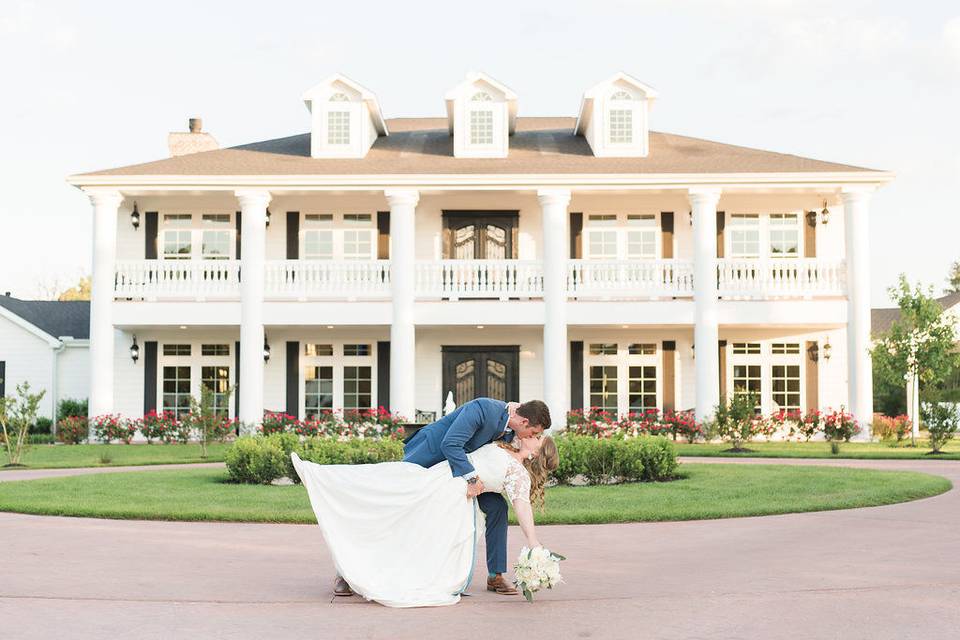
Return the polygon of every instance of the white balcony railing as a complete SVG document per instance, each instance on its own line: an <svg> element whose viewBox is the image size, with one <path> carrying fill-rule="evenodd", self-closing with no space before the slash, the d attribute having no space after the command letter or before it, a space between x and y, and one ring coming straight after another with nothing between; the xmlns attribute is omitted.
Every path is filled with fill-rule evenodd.
<svg viewBox="0 0 960 640"><path fill-rule="evenodd" d="M758 299L825 296L843 296L846 292L846 270L845 261L841 259L799 258L766 260L748 259L718 259L718 295L728 298L749 298Z"/></svg>
<svg viewBox="0 0 960 640"><path fill-rule="evenodd" d="M319 299L365 299L388 298L390 294L390 264L389 260L363 261L292 260L267 261L266 265L264 294L267 299L294 299L298 300Z"/></svg>
<svg viewBox="0 0 960 640"><path fill-rule="evenodd" d="M567 288L569 296L579 298L644 298L693 296L693 262L687 261L664 259L660 260L616 260L612 261L592 260L569 260L567 272Z"/></svg>
<svg viewBox="0 0 960 640"><path fill-rule="evenodd" d="M417 297L458 299L463 298L495 298L500 299L542 297L543 287L543 263L536 261L502 260L441 260L416 262L415 270L415 289Z"/></svg>
<svg viewBox="0 0 960 640"><path fill-rule="evenodd" d="M115 297L151 300L164 299L174 300L183 299L197 300L238 298L240 262L235 260L138 260L138 261L117 261L115 279Z"/></svg>
<svg viewBox="0 0 960 640"><path fill-rule="evenodd" d="M155 300L239 300L242 271L240 260L141 260L116 262L115 291L116 299ZM760 299L838 297L846 294L845 261L838 259L783 259L777 260L719 259L717 272L718 294L727 299ZM389 299L391 292L391 262L384 260L362 261L279 260L266 262L264 297L269 300L332 300ZM415 295L422 299L482 299L541 298L543 294L543 265L537 261L501 260L440 260L415 262ZM568 294L571 299L643 299L693 296L693 261L677 260L621 261L569 260L566 273Z"/></svg>

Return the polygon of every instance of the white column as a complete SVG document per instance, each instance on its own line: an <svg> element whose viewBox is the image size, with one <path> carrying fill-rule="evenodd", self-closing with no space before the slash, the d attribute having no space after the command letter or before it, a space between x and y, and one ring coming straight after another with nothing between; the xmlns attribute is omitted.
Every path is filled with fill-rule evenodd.
<svg viewBox="0 0 960 640"><path fill-rule="evenodd" d="M694 306L695 318L694 335L695 357L695 414L698 421L712 417L719 400L718 309L717 286L716 223L716 209L722 191L712 188L694 188L689 190L689 199L692 209L693 225L694 277Z"/></svg>
<svg viewBox="0 0 960 640"><path fill-rule="evenodd" d="M239 396L239 418L242 424L242 434L251 434L263 419L264 369L263 350L264 340L263 307L265 271L265 244L266 210L272 196L266 190L241 190L236 192L242 214L241 245L241 281L240 286L241 308L240 331L240 382L236 392Z"/></svg>
<svg viewBox="0 0 960 640"><path fill-rule="evenodd" d="M89 344L90 364L90 382L89 415L94 416L112 413L114 408L114 329L112 319L112 310L116 253L118 210L124 197L116 190L92 191L87 193L93 206L93 233Z"/></svg>
<svg viewBox="0 0 960 640"><path fill-rule="evenodd" d="M409 420L415 419L415 323L414 312L415 290L415 214L420 192L410 189L385 190L385 196L390 207L390 244L392 310L390 364L390 410Z"/></svg>
<svg viewBox="0 0 960 640"><path fill-rule="evenodd" d="M569 351L566 308L567 304L567 267L569 255L569 217L567 208L571 197L570 191L566 189L539 189L537 194L542 213L544 323L543 336L543 372L544 400L550 411L553 424L560 430L566 425L566 414L570 407L569 390ZM529 398L517 399L525 402Z"/></svg>
<svg viewBox="0 0 960 640"><path fill-rule="evenodd" d="M872 363L869 352L871 319L869 261L869 227L868 223L869 203L874 188L858 186L843 189L841 193L844 211L847 279L847 327L849 412L853 414L863 428L860 439L870 439L868 427L873 415Z"/></svg>

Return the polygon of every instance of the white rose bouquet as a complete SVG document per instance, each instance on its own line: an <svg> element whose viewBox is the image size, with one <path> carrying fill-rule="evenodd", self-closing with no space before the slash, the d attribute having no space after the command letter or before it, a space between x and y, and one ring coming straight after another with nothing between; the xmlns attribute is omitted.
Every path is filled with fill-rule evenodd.
<svg viewBox="0 0 960 640"><path fill-rule="evenodd" d="M541 546L531 549L523 546L517 561L514 565L515 583L529 603L533 601L533 593L545 588L551 589L563 581L559 568L559 562L567 558Z"/></svg>

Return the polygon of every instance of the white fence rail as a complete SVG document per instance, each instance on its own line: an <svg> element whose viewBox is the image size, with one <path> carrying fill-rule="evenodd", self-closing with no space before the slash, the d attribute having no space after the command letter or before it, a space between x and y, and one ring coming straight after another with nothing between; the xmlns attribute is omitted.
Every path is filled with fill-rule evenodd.
<svg viewBox="0 0 960 640"><path fill-rule="evenodd" d="M567 274L567 288L569 296L580 298L640 298L693 296L693 262L665 259L661 260L618 260L612 261L590 260L569 260Z"/></svg>
<svg viewBox="0 0 960 640"><path fill-rule="evenodd" d="M841 259L800 258L767 260L745 259L718 259L718 292L720 296L731 298L751 298L756 299L824 296L843 296L846 292L846 270L845 261Z"/></svg>
<svg viewBox="0 0 960 640"><path fill-rule="evenodd" d="M463 298L495 298L500 299L541 297L543 290L543 264L538 261L502 260L442 260L417 262L415 268L415 289L417 297L426 297L456 299Z"/></svg>
<svg viewBox="0 0 960 640"><path fill-rule="evenodd" d="M152 300L163 299L178 300L230 299L239 297L239 278L240 262L235 260L142 260L142 261L117 261L115 276L115 298Z"/></svg>
<svg viewBox="0 0 960 640"><path fill-rule="evenodd" d="M359 299L388 298L390 294L390 264L389 260L364 261L293 260L267 261L265 277L265 297L269 299L277 298L302 300L315 299Z"/></svg>
<svg viewBox="0 0 960 640"><path fill-rule="evenodd" d="M717 278L719 296L730 299L761 299L835 297L846 295L846 268L843 259L776 259L772 260L718 259ZM180 300L239 299L243 266L237 260L142 260L116 262L115 298L123 300ZM321 300L389 299L391 292L391 264L388 260L365 261L277 260L264 264L266 299ZM500 260L441 260L415 262L415 296L428 299L482 299L541 298L543 294L543 264L538 261ZM677 260L617 261L569 260L566 272L568 296L573 299L642 299L693 296L693 261Z"/></svg>

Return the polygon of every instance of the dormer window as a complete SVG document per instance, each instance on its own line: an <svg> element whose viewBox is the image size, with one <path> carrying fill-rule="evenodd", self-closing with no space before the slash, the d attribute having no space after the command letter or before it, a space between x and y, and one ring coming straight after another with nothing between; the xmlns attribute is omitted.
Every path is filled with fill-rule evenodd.
<svg viewBox="0 0 960 640"><path fill-rule="evenodd" d="M473 73L446 94L446 101L449 133L453 136L453 151L455 157L492 158L508 156L509 136L515 131L516 113L516 95L505 86L485 74Z"/></svg>
<svg viewBox="0 0 960 640"><path fill-rule="evenodd" d="M633 143L633 112L632 97L626 91L618 91L611 96L608 120L609 124L608 128L609 134L608 139L610 144L624 144L629 145Z"/></svg>
<svg viewBox="0 0 960 640"><path fill-rule="evenodd" d="M338 74L327 79L304 94L304 100L310 110L312 123L310 141L310 155L315 158L363 158L379 136L387 135L386 126L375 97L370 91L350 79Z"/></svg>

